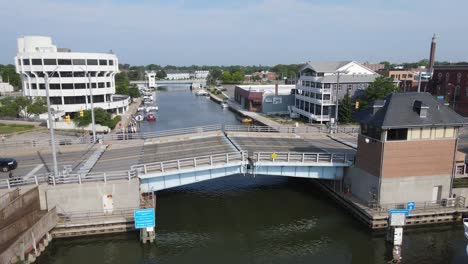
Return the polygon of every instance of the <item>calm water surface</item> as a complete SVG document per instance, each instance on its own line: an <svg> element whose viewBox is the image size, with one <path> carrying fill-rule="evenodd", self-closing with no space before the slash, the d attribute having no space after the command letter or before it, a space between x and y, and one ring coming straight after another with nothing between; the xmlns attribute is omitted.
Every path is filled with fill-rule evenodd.
<svg viewBox="0 0 468 264"><path fill-rule="evenodd" d="M257 177L237 175L163 191L157 192L157 236L155 244L140 244L137 233L133 233L83 238L54 240L36 263L88 263L236 263L387 263L392 249L384 242L384 234L371 232L320 192L310 180L265 176ZM187 89L170 89L166 92L158 92L159 118L154 127L144 129L167 129L223 123L238 124L232 112L220 110L220 106L205 98L192 95ZM422 228L406 230L403 249L403 263L468 263L466 252L466 242L461 225L430 228Z"/></svg>

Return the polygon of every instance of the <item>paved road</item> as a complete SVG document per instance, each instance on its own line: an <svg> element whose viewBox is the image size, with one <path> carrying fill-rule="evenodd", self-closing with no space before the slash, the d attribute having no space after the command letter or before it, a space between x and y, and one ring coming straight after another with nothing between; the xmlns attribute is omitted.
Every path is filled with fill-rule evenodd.
<svg viewBox="0 0 468 264"><path fill-rule="evenodd" d="M242 149L248 151L250 157L255 152L318 152L341 153L345 152L354 154L355 150L340 143L324 137L322 138L311 139L293 138L269 138L261 137L263 138L249 137L231 137L234 143Z"/></svg>
<svg viewBox="0 0 468 264"><path fill-rule="evenodd" d="M12 176L21 176L39 174L45 173L53 171L53 166L51 150L47 147L39 148L29 148L25 147L20 149L6 149L0 150L0 157L11 157L16 159L18 163L18 168L12 171ZM57 162L59 171L63 170L63 165L72 165L73 168L78 168L80 164L90 153L90 146L86 145L75 145L71 146L59 146L57 149ZM0 178L3 179L8 177L9 173L0 172Z"/></svg>
<svg viewBox="0 0 468 264"><path fill-rule="evenodd" d="M118 171L129 170L132 165L137 165L140 159L143 149L144 140L132 140L130 141L114 142L108 145L108 147L102 155L98 161L92 169L91 172L95 172Z"/></svg>
<svg viewBox="0 0 468 264"><path fill-rule="evenodd" d="M143 154L140 161L140 164L163 161L173 160L196 157L237 151L225 137L217 136L216 137L212 137L196 139L165 143L152 144L148 144L144 146Z"/></svg>

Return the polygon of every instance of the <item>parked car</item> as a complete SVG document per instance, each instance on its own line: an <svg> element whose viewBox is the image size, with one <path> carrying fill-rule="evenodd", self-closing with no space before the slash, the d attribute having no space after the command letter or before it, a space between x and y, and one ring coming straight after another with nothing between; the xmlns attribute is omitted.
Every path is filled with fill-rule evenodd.
<svg viewBox="0 0 468 264"><path fill-rule="evenodd" d="M17 168L17 164L18 165L16 160L12 158L0 158L0 168L3 172L7 172L13 170Z"/></svg>

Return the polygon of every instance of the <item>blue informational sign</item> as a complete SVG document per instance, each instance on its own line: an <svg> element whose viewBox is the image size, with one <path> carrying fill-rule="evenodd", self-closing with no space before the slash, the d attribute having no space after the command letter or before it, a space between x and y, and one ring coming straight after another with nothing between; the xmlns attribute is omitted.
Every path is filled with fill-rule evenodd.
<svg viewBox="0 0 468 264"><path fill-rule="evenodd" d="M444 100L444 96L437 96L437 99L440 100Z"/></svg>
<svg viewBox="0 0 468 264"><path fill-rule="evenodd" d="M415 202L408 202L406 208L407 210L411 210L410 211L415 209Z"/></svg>
<svg viewBox="0 0 468 264"><path fill-rule="evenodd" d="M154 227L155 225L155 215L154 208L149 208L151 209L144 209L134 210L135 228L137 229L150 227Z"/></svg>
<svg viewBox="0 0 468 264"><path fill-rule="evenodd" d="M405 216L408 216L409 214L409 210L407 209L393 209L389 210L389 212L390 216L392 214L405 214Z"/></svg>

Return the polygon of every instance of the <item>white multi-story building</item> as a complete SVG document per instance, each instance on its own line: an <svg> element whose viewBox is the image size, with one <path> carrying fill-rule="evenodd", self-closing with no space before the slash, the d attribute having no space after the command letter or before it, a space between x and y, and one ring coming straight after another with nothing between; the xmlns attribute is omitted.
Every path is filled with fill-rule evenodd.
<svg viewBox="0 0 468 264"><path fill-rule="evenodd" d="M209 71L204 71L200 70L198 71L194 71L193 76L196 79L206 79L208 77L209 73Z"/></svg>
<svg viewBox="0 0 468 264"><path fill-rule="evenodd" d="M336 89L338 89L338 100L342 99L347 92L353 97L361 95L364 91L379 75L373 71L358 63L353 61L339 61L335 62L307 62L300 70L300 78L296 86L295 104L292 108L292 111L307 119L311 122L323 122L330 121L334 117L336 100ZM339 86L337 88L337 82L338 72L340 76Z"/></svg>
<svg viewBox="0 0 468 264"><path fill-rule="evenodd" d="M0 95L5 94L11 93L14 92L14 87L7 82L3 82L2 76L0 76Z"/></svg>
<svg viewBox="0 0 468 264"><path fill-rule="evenodd" d="M52 108L57 111L63 111L67 113L76 112L90 108L90 97L89 80L85 73L91 74L91 85L94 108L102 108L112 113L120 114L127 110L130 100L129 96L115 95L115 75L118 71L118 59L114 54L98 53L85 53L71 52L67 49L57 49L50 37L40 36L26 36L18 39L18 48L15 60L16 70L21 76L24 96L33 97L46 97L45 82L44 76L48 73L50 87L49 94Z"/></svg>
<svg viewBox="0 0 468 264"><path fill-rule="evenodd" d="M175 70L166 70L166 79L171 80L185 80L190 79L190 73L188 72L179 71Z"/></svg>

